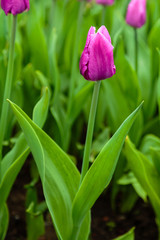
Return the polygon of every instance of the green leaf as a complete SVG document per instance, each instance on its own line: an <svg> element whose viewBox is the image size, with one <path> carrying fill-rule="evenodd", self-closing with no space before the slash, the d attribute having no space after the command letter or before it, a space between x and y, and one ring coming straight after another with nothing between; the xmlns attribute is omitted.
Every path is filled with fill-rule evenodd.
<svg viewBox="0 0 160 240"><path fill-rule="evenodd" d="M28 147L28 146L24 137L24 136L23 132L18 138L14 146L4 157L2 161L2 173L1 180L5 174L14 161L20 157L18 156L25 154L25 152ZM42 96L42 97L35 106L34 110L33 111L33 118L35 123L42 127L46 119L46 118L48 111L49 101L48 90L46 87L45 89Z"/></svg>
<svg viewBox="0 0 160 240"><path fill-rule="evenodd" d="M134 240L134 228L130 229L132 230L128 230L130 231L125 234L117 238L113 239L114 240Z"/></svg>
<svg viewBox="0 0 160 240"><path fill-rule="evenodd" d="M31 7L29 13L28 12L29 15L27 23L27 43L31 52L31 61L33 64L35 68L43 72L47 77L48 75L49 67L49 63L48 54L47 45L44 32L38 17L38 12L36 11L36 7L32 1L31 3Z"/></svg>
<svg viewBox="0 0 160 240"><path fill-rule="evenodd" d="M2 163L2 173L0 187L0 209L3 207L6 201L11 189L14 182L24 163L27 158L27 157L30 152L30 150L27 145L26 141L24 137L24 134L21 134L17 140L16 144L15 145L9 153L3 158ZM39 115L42 110L44 105L45 105L45 109L44 114L45 116L45 111L47 111L49 102L47 101L48 97L45 93L47 90L44 93L44 94L46 101L41 101L40 99L39 105L42 107L38 110L37 108L36 113ZM39 124L43 124L44 123L43 119L42 121L39 121ZM2 214L1 209L0 212ZM44 119L44 118L45 117L41 118Z"/></svg>
<svg viewBox="0 0 160 240"><path fill-rule="evenodd" d="M160 42L159 42L157 37L160 33L160 19L158 19L158 20L153 27L149 35L149 43L151 47L155 49L156 48L158 47L160 50Z"/></svg>
<svg viewBox="0 0 160 240"><path fill-rule="evenodd" d="M10 192L12 186L16 178L28 155L30 151L29 149L26 149L14 162L7 170L4 175L0 185L0 206L4 204L7 199L8 196Z"/></svg>
<svg viewBox="0 0 160 240"><path fill-rule="evenodd" d="M140 151L146 155L149 160L153 163L159 175L160 175L160 138L158 138L158 137L151 134L147 135L143 138L140 148Z"/></svg>
<svg viewBox="0 0 160 240"><path fill-rule="evenodd" d="M128 174L124 174L118 181L118 184L123 185L133 184L132 185L138 195L145 201L147 201L147 195L143 188L142 187L139 183L135 176L134 176L133 172L129 172Z"/></svg>
<svg viewBox="0 0 160 240"><path fill-rule="evenodd" d="M45 89L44 93L42 97L35 106L33 112L33 121L39 126L43 126L46 120L48 112L49 100L49 92L48 88L45 88Z"/></svg>
<svg viewBox="0 0 160 240"><path fill-rule="evenodd" d="M86 214L103 191L109 183L115 170L119 155L123 145L126 136L128 132L136 117L137 113L141 107L142 103L123 123L114 135L106 144L88 171L78 191L74 200L73 207L73 217L75 225L79 225L85 216Z"/></svg>
<svg viewBox="0 0 160 240"><path fill-rule="evenodd" d="M159 110L159 118L160 116L160 49L158 49L159 59L159 72L158 77L157 90L157 98Z"/></svg>
<svg viewBox="0 0 160 240"><path fill-rule="evenodd" d="M26 207L28 207L26 211L27 212L26 214L27 232L27 239L30 240L35 240L39 239L39 237L45 233L45 228L44 223L45 225L43 218L43 212L41 211L39 211L38 206L37 192L35 187L31 187L27 189L26 203Z"/></svg>
<svg viewBox="0 0 160 240"><path fill-rule="evenodd" d="M9 214L8 209L6 204L5 203L2 207L1 209L0 207L0 239L3 240L5 239L6 234L8 226L9 220Z"/></svg>
<svg viewBox="0 0 160 240"><path fill-rule="evenodd" d="M160 220L160 189L159 187L160 177L157 172L153 164L146 156L136 149L129 139L130 138L126 139L125 150L125 154L127 158L129 165L130 169L131 169L138 180L139 182L147 193L151 201L153 207L159 220Z"/></svg>
<svg viewBox="0 0 160 240"><path fill-rule="evenodd" d="M71 109L69 118L71 122L72 125L74 121L81 111L87 99L89 94L90 94L91 90L93 87L93 85L91 84L86 84L74 97L72 105L72 109Z"/></svg>
<svg viewBox="0 0 160 240"><path fill-rule="evenodd" d="M69 239L72 232L73 225L72 214L72 203L79 186L80 175L76 167L69 158L49 136L36 125L32 122L30 118L16 105L10 101L11 106L24 133L29 146L31 150L37 165L40 175L42 183L45 199L53 220L53 222L59 237L64 240ZM80 230L80 234L84 235L84 234L88 235L89 231L89 215L86 212L87 216ZM85 236L83 239L87 239Z"/></svg>

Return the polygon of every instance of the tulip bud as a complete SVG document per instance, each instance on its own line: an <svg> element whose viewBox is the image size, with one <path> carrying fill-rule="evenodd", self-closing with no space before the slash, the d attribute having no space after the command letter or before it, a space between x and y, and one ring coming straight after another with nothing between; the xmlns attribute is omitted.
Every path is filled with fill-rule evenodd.
<svg viewBox="0 0 160 240"><path fill-rule="evenodd" d="M96 0L96 3L99 4L106 5L110 5L114 4L114 0Z"/></svg>
<svg viewBox="0 0 160 240"><path fill-rule="evenodd" d="M128 6L127 12L126 19L127 24L131 25L132 27L139 28L143 26L145 24L146 20L146 0L131 0L131 1Z"/></svg>
<svg viewBox="0 0 160 240"><path fill-rule="evenodd" d="M28 11L30 7L29 2L29 0L1 0L1 7L4 11L6 15L9 13L14 14L12 15L16 15L20 13L21 13L26 10L27 11Z"/></svg>
<svg viewBox="0 0 160 240"><path fill-rule="evenodd" d="M79 67L80 67L80 72L84 77L87 80L95 81L99 80L103 80L111 77L115 74L116 70L114 63L113 54L113 47L111 43L111 39L109 34L105 26L101 26L97 32L96 34L95 31L95 27L91 27L88 33L86 44L83 52L81 56Z"/></svg>

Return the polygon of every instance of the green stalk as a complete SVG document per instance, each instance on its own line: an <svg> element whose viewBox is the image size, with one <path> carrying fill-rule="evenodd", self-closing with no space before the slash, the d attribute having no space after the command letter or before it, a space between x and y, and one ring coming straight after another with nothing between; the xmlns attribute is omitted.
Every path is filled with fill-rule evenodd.
<svg viewBox="0 0 160 240"><path fill-rule="evenodd" d="M2 107L0 125L0 163L2 159L2 148L3 142L5 135L6 130L6 126L8 114L9 105L6 100L8 98L10 98L11 92L12 83L13 77L13 71L14 59L14 55L15 39L16 31L17 15L13 16L12 29L10 43L9 55L9 59L7 73L5 87L4 91Z"/></svg>
<svg viewBox="0 0 160 240"><path fill-rule="evenodd" d="M136 28L134 29L135 35L135 68L137 75L138 73L138 38L137 29Z"/></svg>
<svg viewBox="0 0 160 240"><path fill-rule="evenodd" d="M103 5L102 14L101 21L101 25L105 25L105 21L106 11L106 7L107 6Z"/></svg>
<svg viewBox="0 0 160 240"><path fill-rule="evenodd" d="M90 111L88 124L86 140L85 144L83 160L82 165L82 169L80 183L80 185L84 177L88 170L89 164L89 160L91 148L93 134L95 119L97 106L98 100L99 92L101 81L97 81L96 83L95 81L94 89L93 93L91 106Z"/></svg>

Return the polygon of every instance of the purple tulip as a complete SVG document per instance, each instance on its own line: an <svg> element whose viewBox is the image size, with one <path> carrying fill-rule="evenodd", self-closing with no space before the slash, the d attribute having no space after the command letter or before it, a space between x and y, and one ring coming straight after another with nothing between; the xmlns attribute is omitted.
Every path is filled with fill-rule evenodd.
<svg viewBox="0 0 160 240"><path fill-rule="evenodd" d="M6 15L9 13L14 14L12 15L16 15L20 13L21 13L26 10L27 11L28 11L30 7L29 0L1 0L1 7L4 11Z"/></svg>
<svg viewBox="0 0 160 240"><path fill-rule="evenodd" d="M131 0L131 1L128 6L127 12L126 19L127 24L131 25L132 27L139 28L143 26L145 24L146 20L146 0Z"/></svg>
<svg viewBox="0 0 160 240"><path fill-rule="evenodd" d="M107 5L113 5L114 4L114 0L96 0L97 5L98 4Z"/></svg>
<svg viewBox="0 0 160 240"><path fill-rule="evenodd" d="M96 34L95 31L95 27L91 27L88 33L86 44L83 52L81 56L79 67L80 67L80 72L84 77L87 80L95 81L99 80L103 80L111 77L115 74L116 70L114 63L113 54L113 47L111 43L111 39L109 34L105 26L101 26L97 32Z"/></svg>

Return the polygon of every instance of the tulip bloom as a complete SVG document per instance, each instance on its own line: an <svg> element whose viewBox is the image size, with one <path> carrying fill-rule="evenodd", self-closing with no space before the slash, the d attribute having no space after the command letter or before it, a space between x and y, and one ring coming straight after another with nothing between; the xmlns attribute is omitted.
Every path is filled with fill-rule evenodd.
<svg viewBox="0 0 160 240"><path fill-rule="evenodd" d="M131 1L128 6L127 12L126 19L127 24L131 25L132 27L139 28L143 26L145 24L146 20L146 0L131 0Z"/></svg>
<svg viewBox="0 0 160 240"><path fill-rule="evenodd" d="M88 33L86 44L83 52L81 56L79 67L80 67L80 72L84 77L87 80L95 81L99 80L103 80L111 77L115 74L116 70L114 63L113 54L113 47L111 43L111 39L109 34L105 26L101 26L97 32L96 34L95 31L95 27L91 27Z"/></svg>
<svg viewBox="0 0 160 240"><path fill-rule="evenodd" d="M30 7L29 2L29 0L1 0L1 7L4 11L6 15L9 13L14 14L12 15L16 15L20 13L21 13L26 10L28 11Z"/></svg>
<svg viewBox="0 0 160 240"><path fill-rule="evenodd" d="M96 0L96 3L99 4L106 5L110 5L114 4L114 0Z"/></svg>

